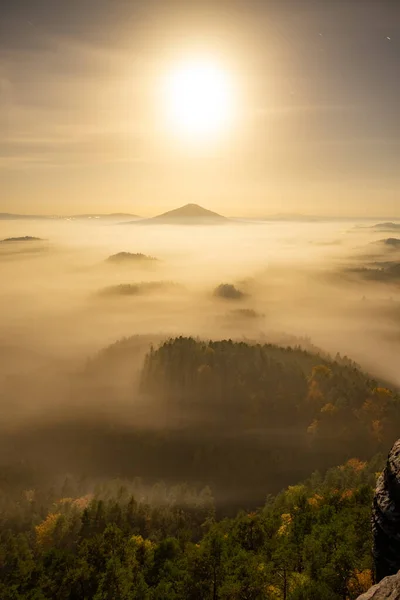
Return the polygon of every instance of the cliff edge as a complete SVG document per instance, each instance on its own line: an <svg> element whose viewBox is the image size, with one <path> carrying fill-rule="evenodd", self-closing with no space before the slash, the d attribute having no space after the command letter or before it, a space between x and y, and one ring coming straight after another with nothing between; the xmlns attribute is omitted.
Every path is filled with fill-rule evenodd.
<svg viewBox="0 0 400 600"><path fill-rule="evenodd" d="M398 440L390 451L385 469L378 480L374 499L372 515L372 525L374 541L373 551L377 583L387 576L395 575L400 570L400 440Z"/></svg>

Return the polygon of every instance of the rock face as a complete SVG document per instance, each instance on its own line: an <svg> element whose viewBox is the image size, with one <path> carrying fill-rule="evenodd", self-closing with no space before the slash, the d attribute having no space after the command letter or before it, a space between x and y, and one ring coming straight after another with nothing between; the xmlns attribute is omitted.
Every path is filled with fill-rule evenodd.
<svg viewBox="0 0 400 600"><path fill-rule="evenodd" d="M381 582L371 588L365 593L359 596L357 600L400 600L400 573L396 573L398 574L388 577L384 578Z"/></svg>
<svg viewBox="0 0 400 600"><path fill-rule="evenodd" d="M375 564L376 578L378 582L385 577L396 574L400 568L400 440L398 440L392 448L389 454L386 466L377 483L372 515L372 524L374 539L374 546L373 551Z"/></svg>

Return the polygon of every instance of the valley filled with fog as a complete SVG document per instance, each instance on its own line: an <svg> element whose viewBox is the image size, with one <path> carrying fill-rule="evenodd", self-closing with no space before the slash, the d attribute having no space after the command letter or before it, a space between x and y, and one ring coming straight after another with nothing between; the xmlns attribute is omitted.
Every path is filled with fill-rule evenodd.
<svg viewBox="0 0 400 600"><path fill-rule="evenodd" d="M43 360L83 359L120 338L140 334L161 336L188 335L204 337L283 341L286 336L305 337L326 352L347 354L375 375L389 379L392 384L400 385L395 356L400 339L400 276L381 281L363 276L362 269L377 270L386 264L400 262L400 248L377 243L397 234L373 230L373 223L339 222L232 222L219 226L183 226L99 223L94 220L78 221L0 221L0 239L30 235L38 240L0 243L1 302L0 348L11 348L1 369L23 369L23 357L31 354ZM239 298L218 298L213 292L220 283L234 285L243 295ZM144 255L157 260L106 261L110 257L123 252ZM137 294L105 294L105 290L125 284L138 285ZM12 365L11 355L21 349L21 364Z"/></svg>
<svg viewBox="0 0 400 600"><path fill-rule="evenodd" d="M69 473L88 476L124 476L187 482L190 465L175 468L181 459L170 458L169 466L156 457L176 444L180 458L194 441L179 437L199 426L199 448L205 443L203 425L211 429L217 421L212 405L178 415L180 408L169 408L154 386L168 386L172 376L167 375L169 358L160 372L148 370L143 388L144 367L152 353L169 339L191 336L200 342L224 340L254 344L300 347L318 357L314 361L348 357L379 384L399 389L398 354L400 350L400 250L396 240L396 225L338 221L228 221L210 226L106 222L93 219L0 221L0 252L0 275L3 283L0 294L0 396L2 404L2 466L17 465L59 477ZM274 479L271 489L263 479L255 493L255 501L310 473L309 465L304 456L298 469ZM270 440L281 436L287 449L298 434L296 426L277 421L266 430ZM193 448L194 465L193 483L223 483L223 477L209 473ZM235 436L245 436L253 451L266 424L260 424L260 432L243 424L243 430L233 429ZM227 479L227 494L236 495L238 485ZM178 429L178 438L165 443L164 435ZM335 464L343 457L335 455L319 466ZM139 438L146 433L160 437L155 442ZM152 444L159 449L152 457Z"/></svg>

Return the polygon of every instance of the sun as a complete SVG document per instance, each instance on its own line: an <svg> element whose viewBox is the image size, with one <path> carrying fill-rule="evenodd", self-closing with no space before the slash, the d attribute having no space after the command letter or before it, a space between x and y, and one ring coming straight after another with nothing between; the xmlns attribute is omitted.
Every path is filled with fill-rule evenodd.
<svg viewBox="0 0 400 600"><path fill-rule="evenodd" d="M228 71L216 62L206 59L191 59L182 62L172 67L166 76L164 90L167 121L175 133L190 139L207 139L216 136L229 129L232 122L235 110L235 98L233 82Z"/></svg>

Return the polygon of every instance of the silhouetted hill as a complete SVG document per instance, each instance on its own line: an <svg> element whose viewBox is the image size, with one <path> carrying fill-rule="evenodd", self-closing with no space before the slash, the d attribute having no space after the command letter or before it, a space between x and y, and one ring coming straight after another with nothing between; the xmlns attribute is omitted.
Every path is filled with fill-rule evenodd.
<svg viewBox="0 0 400 600"><path fill-rule="evenodd" d="M153 262L158 260L157 258L140 253L121 252L110 256L107 260L108 263L119 264L127 264L147 262Z"/></svg>
<svg viewBox="0 0 400 600"><path fill-rule="evenodd" d="M400 224L392 222L382 222L384 223L379 223L370 227L370 229L373 229L381 231L389 231L387 232L394 231L399 231L400 229Z"/></svg>
<svg viewBox="0 0 400 600"><path fill-rule="evenodd" d="M363 267L349 268L344 270L343 273L351 276L355 276L364 280L377 282L390 283L399 281L400 277L400 263L389 261L385 263L377 263L372 267Z"/></svg>
<svg viewBox="0 0 400 600"><path fill-rule="evenodd" d="M99 292L104 296L134 296L159 291L159 292L177 289L181 289L179 285L173 282L167 281L154 281L150 282L144 282L129 284L120 284L112 286L109 286Z"/></svg>
<svg viewBox="0 0 400 600"><path fill-rule="evenodd" d="M42 241L44 241L40 238L29 236L24 236L22 237L13 237L0 240L0 243L21 242Z"/></svg>
<svg viewBox="0 0 400 600"><path fill-rule="evenodd" d="M224 284L219 285L214 291L214 296L221 298L233 300L238 300L244 298L244 293L231 284Z"/></svg>
<svg viewBox="0 0 400 600"><path fill-rule="evenodd" d="M188 204L178 208L167 212L152 218L139 221L140 224L182 224L186 225L201 224L221 224L230 221L225 217L212 211L206 209L196 204Z"/></svg>
<svg viewBox="0 0 400 600"><path fill-rule="evenodd" d="M378 244L387 246L391 248L400 248L400 239L398 238L394 238L390 237L392 238L388 238L380 240L374 244Z"/></svg>

